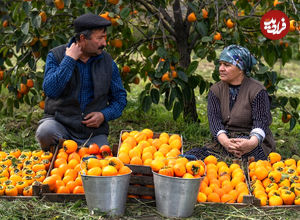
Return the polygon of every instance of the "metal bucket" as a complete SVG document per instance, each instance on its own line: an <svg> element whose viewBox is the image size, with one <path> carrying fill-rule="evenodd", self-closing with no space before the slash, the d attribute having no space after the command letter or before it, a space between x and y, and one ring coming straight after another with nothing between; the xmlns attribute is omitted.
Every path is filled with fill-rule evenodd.
<svg viewBox="0 0 300 220"><path fill-rule="evenodd" d="M186 179L161 175L155 172L153 172L155 190L156 206L158 211L163 215L167 217L188 217L192 215L197 200L197 196L200 184L204 178L204 177L192 179Z"/></svg>
<svg viewBox="0 0 300 220"><path fill-rule="evenodd" d="M94 176L82 175L82 179L84 188L86 201L91 214L93 214L96 212L103 212L107 213L112 216L120 216L124 214L126 201L127 199L127 194L129 183L131 173L117 176Z"/></svg>

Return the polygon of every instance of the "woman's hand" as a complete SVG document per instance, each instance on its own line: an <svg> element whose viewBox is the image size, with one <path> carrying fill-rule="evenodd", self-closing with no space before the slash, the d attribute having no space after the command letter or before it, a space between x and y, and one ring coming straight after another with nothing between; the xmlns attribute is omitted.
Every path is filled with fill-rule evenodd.
<svg viewBox="0 0 300 220"><path fill-rule="evenodd" d="M237 143L231 139L229 139L225 133L222 133L217 137L219 142L226 150L227 151L235 155L236 155L237 151L238 146L239 147Z"/></svg>
<svg viewBox="0 0 300 220"><path fill-rule="evenodd" d="M240 157L245 154L251 151L255 148L257 147L259 142L257 137L252 135L250 139L240 138L232 138L231 140L237 144L237 149L236 147L237 152L237 156Z"/></svg>

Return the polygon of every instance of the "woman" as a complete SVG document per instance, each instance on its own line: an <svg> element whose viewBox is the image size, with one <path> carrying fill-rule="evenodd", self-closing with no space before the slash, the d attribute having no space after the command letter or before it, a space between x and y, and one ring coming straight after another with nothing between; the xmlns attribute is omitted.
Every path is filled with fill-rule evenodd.
<svg viewBox="0 0 300 220"><path fill-rule="evenodd" d="M188 155L193 155L202 159L211 154L213 154L219 157L230 156L228 157L246 158L250 156L254 156L255 160L266 159L269 153L275 150L275 143L269 127L272 121L270 110L269 96L264 86L256 80L250 77L252 66L256 64L256 60L250 53L248 49L237 45L232 45L225 48L220 55L219 65L219 72L221 81L213 85L210 89L208 96L208 104L207 108L209 124L211 132L214 138L214 142L203 148L195 148L185 153Z"/></svg>

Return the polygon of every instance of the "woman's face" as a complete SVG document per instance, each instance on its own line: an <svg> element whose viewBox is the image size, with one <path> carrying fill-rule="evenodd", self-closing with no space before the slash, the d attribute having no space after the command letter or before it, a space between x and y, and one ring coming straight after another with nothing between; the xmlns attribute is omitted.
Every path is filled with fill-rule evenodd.
<svg viewBox="0 0 300 220"><path fill-rule="evenodd" d="M220 77L221 80L229 84L234 85L240 85L243 79L244 79L244 75L243 71L234 65L224 61L220 61L219 71Z"/></svg>

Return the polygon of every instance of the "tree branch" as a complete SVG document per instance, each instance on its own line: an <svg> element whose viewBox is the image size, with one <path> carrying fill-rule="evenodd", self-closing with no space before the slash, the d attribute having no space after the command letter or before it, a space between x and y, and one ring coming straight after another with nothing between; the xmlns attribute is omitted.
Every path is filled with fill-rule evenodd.
<svg viewBox="0 0 300 220"><path fill-rule="evenodd" d="M152 3L150 2L145 1L147 0L136 0L136 2L138 2L144 6L147 10L153 14L154 14L155 18L156 16L159 21L160 19L165 29L167 29L167 30L171 35L175 36L175 31L172 27L171 24L167 23L169 22L164 19L164 18L160 16L160 12L158 8L156 8L150 4Z"/></svg>

